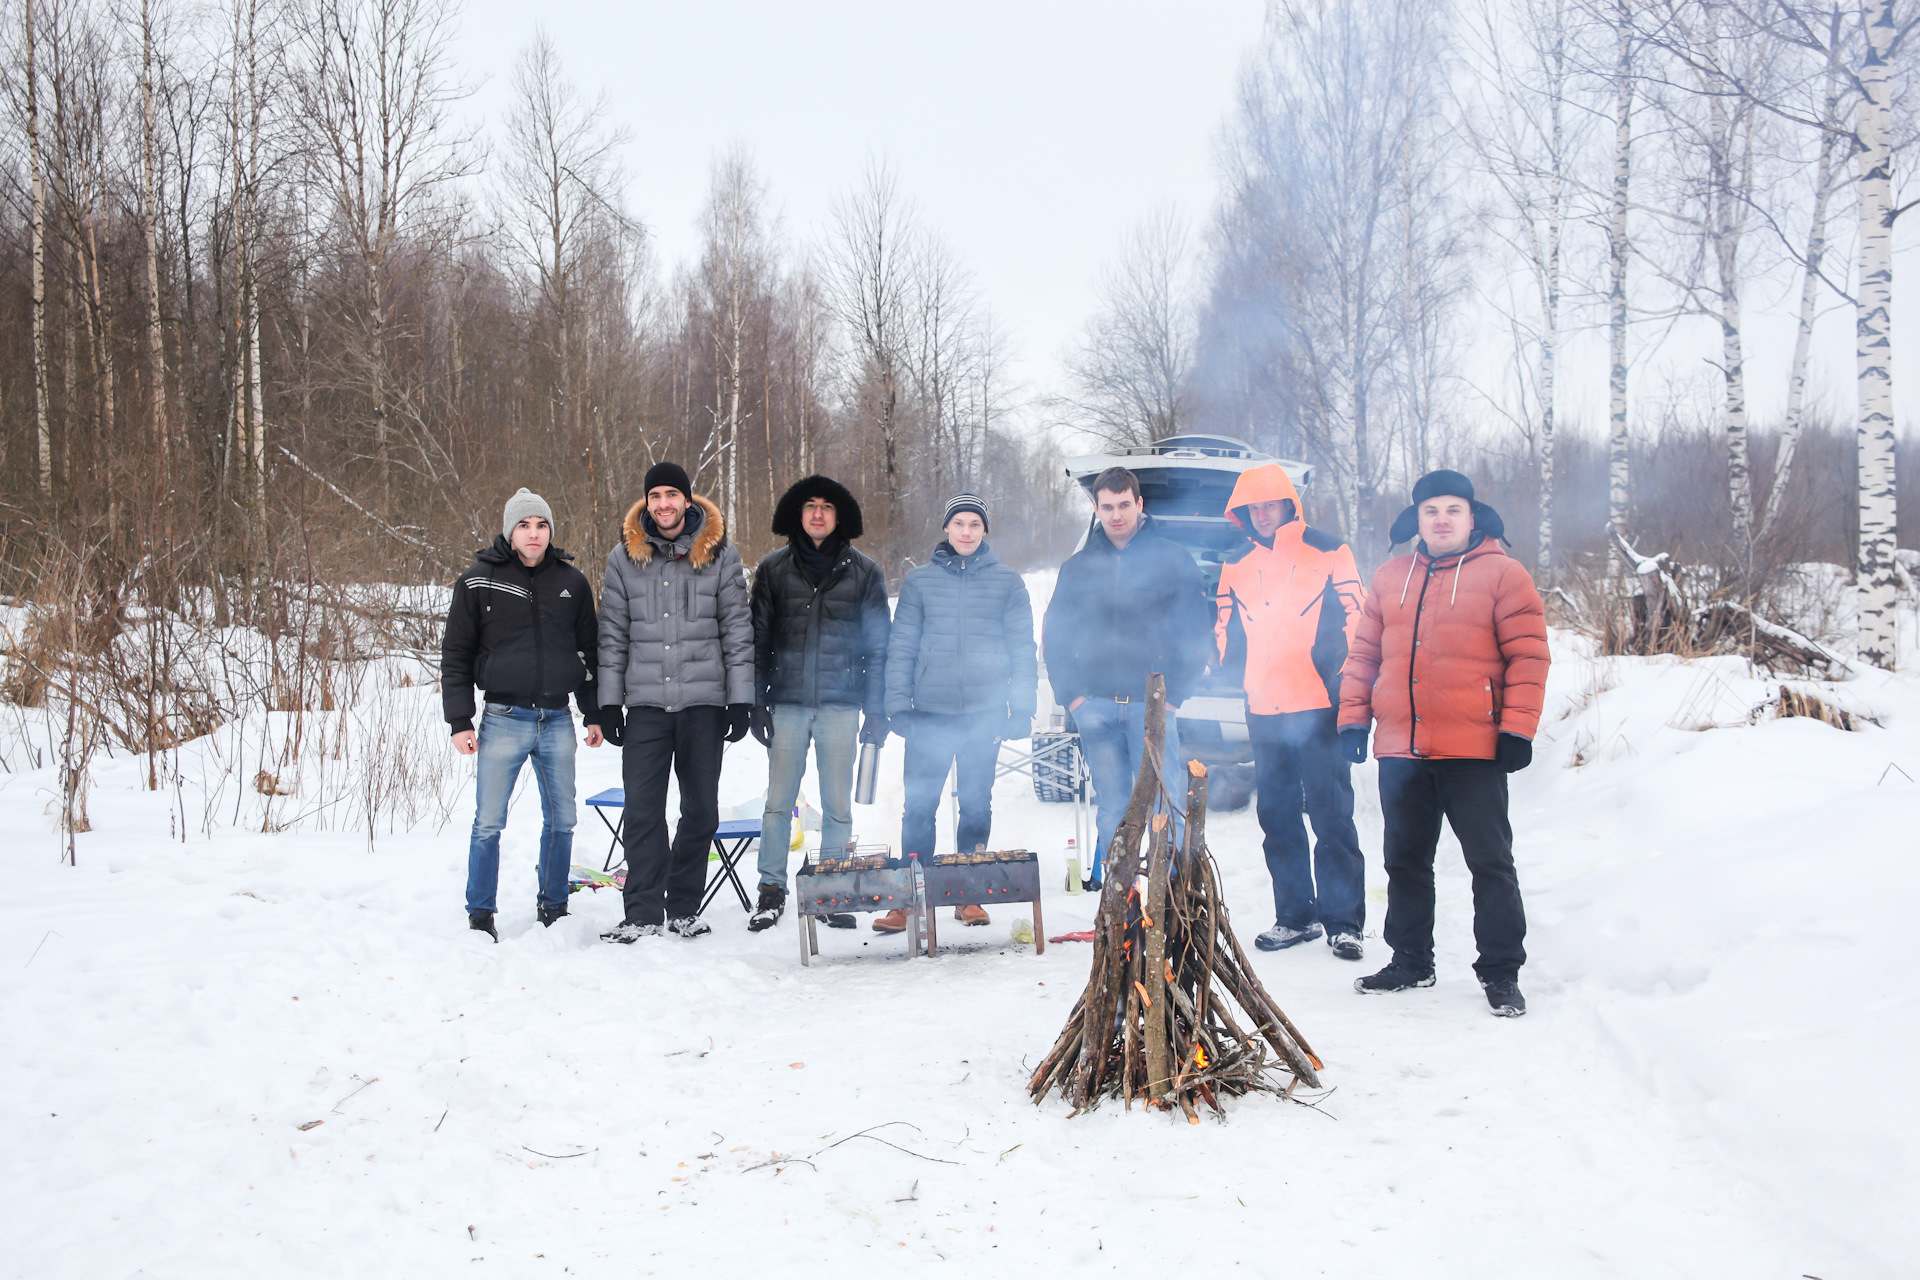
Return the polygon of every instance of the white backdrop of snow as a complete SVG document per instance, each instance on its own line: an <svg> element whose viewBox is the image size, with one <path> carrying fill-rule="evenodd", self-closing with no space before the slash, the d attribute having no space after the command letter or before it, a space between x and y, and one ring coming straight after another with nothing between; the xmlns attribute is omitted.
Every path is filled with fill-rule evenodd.
<svg viewBox="0 0 1920 1280"><path fill-rule="evenodd" d="M137 761L100 760L77 869L57 865L50 769L0 778L6 897L0 941L1 1095L9 1138L0 1164L0 1270L11 1276L579 1275L833 1273L850 1263L986 1262L1009 1274L1129 1272L1150 1248L1172 1248L1162 1265L1345 1276L1902 1275L1915 1255L1920 1109L1901 1069L1920 1048L1907 953L1920 796L1920 662L1839 685L1842 703L1881 722L1851 735L1808 720L1747 720L1776 689L1737 660L1595 659L1580 639L1560 634L1535 766L1513 780L1514 827L1530 916L1529 1017L1492 1020L1471 977L1470 886L1450 836L1439 873L1439 985L1407 996L1361 999L1350 981L1386 959L1374 765L1355 770L1369 874L1369 960L1345 965L1316 945L1255 959L1266 983L1324 1056L1333 1092L1316 1111L1263 1098L1234 1103L1224 1126L1105 1110L1077 1119L1027 1103L1022 1084L1084 982L1087 948L1013 945L1004 909L987 930L946 929L937 961L905 963L900 940L823 930L823 962L801 971L791 924L751 936L729 894L716 901L711 938L600 945L619 901L585 892L551 931L532 921L538 800L523 786L503 846L501 945L467 931L460 907L471 783L442 831L260 833L230 826L169 840L171 795L143 792ZM1086 925L1094 902L1057 892L1071 816L1010 776L996 787L996 841L1043 851L1049 934ZM1268 884L1252 809L1209 823L1243 937L1268 923ZM877 805L855 810L862 838L898 838L900 743L887 745ZM728 749L722 804L748 807L764 791L764 754L750 739ZM581 750L580 798L619 780L615 752ZM599 865L606 832L583 804L575 861ZM402 692L431 726L438 703L423 687Z"/></svg>

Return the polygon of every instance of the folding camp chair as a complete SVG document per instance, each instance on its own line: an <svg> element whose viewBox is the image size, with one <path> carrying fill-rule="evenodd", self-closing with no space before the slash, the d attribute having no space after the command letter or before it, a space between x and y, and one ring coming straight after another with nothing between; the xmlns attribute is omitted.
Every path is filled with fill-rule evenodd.
<svg viewBox="0 0 1920 1280"><path fill-rule="evenodd" d="M722 822L714 833L713 841L718 867L709 877L700 907L702 915L724 884L731 884L744 911L751 912L754 905L737 873L737 865L748 849L758 841L761 831L761 818L755 818ZM624 822L624 788L613 787L587 798L585 803L594 809L611 834L611 840L602 870L609 872L625 861L622 840ZM607 819L607 810L617 810L618 818Z"/></svg>

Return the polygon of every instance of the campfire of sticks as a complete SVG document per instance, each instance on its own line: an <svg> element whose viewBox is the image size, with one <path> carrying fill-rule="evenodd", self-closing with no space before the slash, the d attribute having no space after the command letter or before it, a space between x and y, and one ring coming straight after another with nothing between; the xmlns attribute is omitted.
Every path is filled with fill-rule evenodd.
<svg viewBox="0 0 1920 1280"><path fill-rule="evenodd" d="M1145 751L1128 806L1107 852L1090 977L1058 1038L1029 1080L1029 1093L1037 1104L1056 1088L1078 1115L1108 1096L1164 1110L1177 1107L1196 1125L1202 1103L1223 1114L1219 1098L1261 1091L1290 1096L1300 1084L1319 1088L1320 1060L1259 981L1228 923L1216 867L1205 843L1207 772L1199 762L1190 763L1183 836L1177 847L1168 813L1153 813L1160 795L1166 712L1164 681L1158 674L1150 677Z"/></svg>

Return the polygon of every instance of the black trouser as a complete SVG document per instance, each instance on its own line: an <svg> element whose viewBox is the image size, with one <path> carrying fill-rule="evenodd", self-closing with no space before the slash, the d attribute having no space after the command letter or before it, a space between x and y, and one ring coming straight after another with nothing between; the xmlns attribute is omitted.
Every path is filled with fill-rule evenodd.
<svg viewBox="0 0 1920 1280"><path fill-rule="evenodd" d="M1257 814L1264 834L1264 852L1273 886L1276 924L1297 929L1319 921L1328 933L1361 933L1365 920L1364 863L1353 818L1354 801L1349 762L1339 754L1335 710L1330 708L1274 715L1247 714L1246 719L1254 757ZM1311 851L1303 815L1311 820L1313 836Z"/></svg>
<svg viewBox="0 0 1920 1280"><path fill-rule="evenodd" d="M720 706L696 706L670 712L651 707L628 708L622 762L627 873L623 891L626 923L659 924L666 918L693 917L699 910L713 838L719 822L717 798L726 726L726 711ZM681 813L670 848L665 811L669 769L678 782Z"/></svg>
<svg viewBox="0 0 1920 1280"><path fill-rule="evenodd" d="M1443 814L1460 842L1471 877L1478 959L1473 968L1481 981L1514 981L1524 961L1525 915L1513 859L1506 773L1493 760L1430 760L1385 757L1379 761L1380 792L1384 818L1384 858L1388 881L1388 907L1383 936L1399 964L1426 972L1433 971L1434 862Z"/></svg>

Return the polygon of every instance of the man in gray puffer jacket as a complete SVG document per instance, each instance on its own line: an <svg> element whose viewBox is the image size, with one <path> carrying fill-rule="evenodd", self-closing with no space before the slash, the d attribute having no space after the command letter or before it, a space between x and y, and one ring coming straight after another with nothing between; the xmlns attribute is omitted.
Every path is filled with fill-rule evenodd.
<svg viewBox="0 0 1920 1280"><path fill-rule="evenodd" d="M598 663L604 734L623 749L626 866L624 923L602 937L622 944L667 929L685 938L711 932L697 917L711 842L718 825L718 788L724 744L746 736L753 697L753 646L748 594L740 559L715 505L693 495L685 469L665 461L648 469L644 498L626 513L622 543L608 555L598 636ZM665 809L669 770L679 782L680 818L669 848Z"/></svg>
<svg viewBox="0 0 1920 1280"><path fill-rule="evenodd" d="M906 737L905 800L900 852L930 858L934 851L935 821L942 784L956 761L959 796L958 849L966 851L988 842L999 741L1028 738L1036 708L1037 670L1031 600L1019 574L998 562L984 540L988 527L986 508L979 496L964 492L947 503L943 541L929 564L915 568L906 577L895 613L886 669L886 707L894 728ZM892 933L905 927L904 911L878 917L874 929ZM982 907L956 908L956 918L969 925L989 923Z"/></svg>

